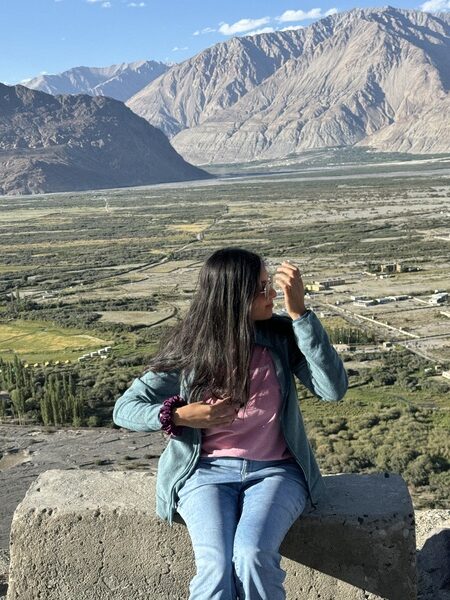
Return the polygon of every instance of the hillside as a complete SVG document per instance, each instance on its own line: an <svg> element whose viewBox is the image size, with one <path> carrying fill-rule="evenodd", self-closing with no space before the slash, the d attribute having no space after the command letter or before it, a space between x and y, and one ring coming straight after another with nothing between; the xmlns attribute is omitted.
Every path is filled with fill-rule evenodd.
<svg viewBox="0 0 450 600"><path fill-rule="evenodd" d="M449 114L450 54L450 16L387 8L380 9L357 9L327 17L303 29L236 38L209 48L191 59L173 67L127 102L131 109L171 135L173 146L189 160L197 164L240 162L277 158L315 148L361 145L388 151L434 153L450 151L450 124L442 115Z"/></svg>
<svg viewBox="0 0 450 600"><path fill-rule="evenodd" d="M0 194L23 194L119 187L207 178L209 174L187 163L172 147L164 134L136 115L121 102L104 97L60 95L56 97L21 86L8 87L0 83Z"/></svg>

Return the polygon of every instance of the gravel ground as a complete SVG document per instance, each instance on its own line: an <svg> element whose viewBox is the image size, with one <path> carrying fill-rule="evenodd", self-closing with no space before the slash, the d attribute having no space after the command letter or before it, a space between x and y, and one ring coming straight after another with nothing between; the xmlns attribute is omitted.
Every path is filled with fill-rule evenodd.
<svg viewBox="0 0 450 600"><path fill-rule="evenodd" d="M157 433L141 433L118 429L87 429L61 429L49 427L30 427L11 425L0 425L0 600L5 600L7 585L9 558L9 537L13 513L25 494L31 483L40 473L49 469L82 469L117 470L134 469L156 471L157 461L165 445L163 434Z"/></svg>

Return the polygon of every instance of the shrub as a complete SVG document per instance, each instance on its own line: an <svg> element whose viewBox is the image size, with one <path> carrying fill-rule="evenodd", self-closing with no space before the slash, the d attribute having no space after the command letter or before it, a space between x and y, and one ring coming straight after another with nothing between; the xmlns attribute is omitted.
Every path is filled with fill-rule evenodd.
<svg viewBox="0 0 450 600"><path fill-rule="evenodd" d="M325 434L335 434L343 430L347 430L347 422L345 418L334 418L327 420L325 427Z"/></svg>
<svg viewBox="0 0 450 600"><path fill-rule="evenodd" d="M360 428L365 429L369 429L375 426L380 422L380 418L379 416L372 413L368 414L360 417L359 418L357 422L357 427Z"/></svg>
<svg viewBox="0 0 450 600"><path fill-rule="evenodd" d="M404 470L403 475L408 482L416 486L421 486L428 485L430 475L434 470L432 458L427 454L423 455L419 456L409 463L406 469Z"/></svg>

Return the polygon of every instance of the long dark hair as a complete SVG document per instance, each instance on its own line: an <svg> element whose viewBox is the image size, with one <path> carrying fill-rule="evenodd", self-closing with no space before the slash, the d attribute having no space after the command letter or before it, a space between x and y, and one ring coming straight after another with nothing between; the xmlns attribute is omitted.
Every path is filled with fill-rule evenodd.
<svg viewBox="0 0 450 600"><path fill-rule="evenodd" d="M259 255L243 249L230 247L215 251L206 261L201 269L195 294L187 314L149 364L149 369L156 371L184 370L194 375L190 385L191 401L200 401L205 393L217 397L228 397L242 405L247 402L249 390L249 368L255 333L254 324L251 318L252 303L259 290L260 274L263 261Z"/></svg>

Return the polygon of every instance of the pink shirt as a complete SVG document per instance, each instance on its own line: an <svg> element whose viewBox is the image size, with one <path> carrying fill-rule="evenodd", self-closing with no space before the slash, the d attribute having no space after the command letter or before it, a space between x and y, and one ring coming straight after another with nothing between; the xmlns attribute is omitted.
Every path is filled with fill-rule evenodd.
<svg viewBox="0 0 450 600"><path fill-rule="evenodd" d="M202 438L201 457L238 457L253 460L277 460L292 457L286 445L280 426L279 416L281 409L281 398L280 389L273 362L269 350L263 346L255 345L252 355L250 367L250 396L247 405L240 409L234 422L230 425L213 427L202 430ZM206 403L215 403L217 399L207 398Z"/></svg>

